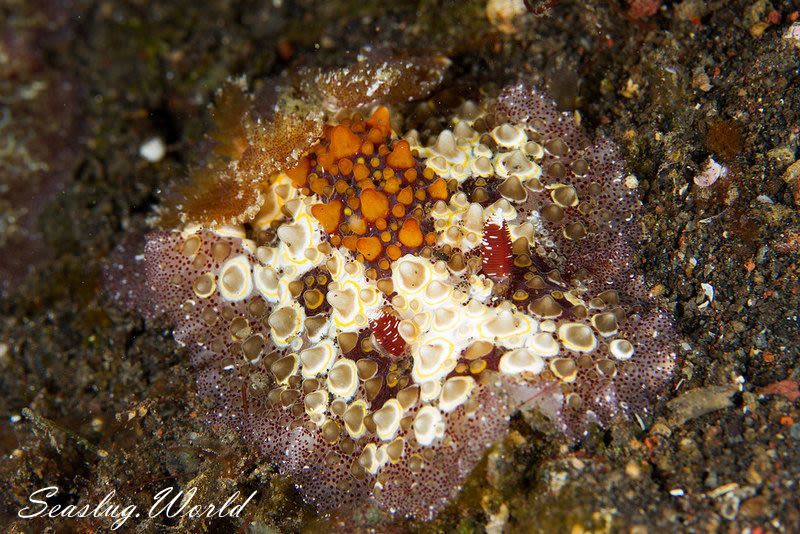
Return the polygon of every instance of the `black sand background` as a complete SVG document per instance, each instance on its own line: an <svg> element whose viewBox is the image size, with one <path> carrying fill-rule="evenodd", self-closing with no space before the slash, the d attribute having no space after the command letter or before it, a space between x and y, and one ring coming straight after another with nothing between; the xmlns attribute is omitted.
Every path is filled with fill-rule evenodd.
<svg viewBox="0 0 800 534"><path fill-rule="evenodd" d="M127 525L144 530L284 532L334 527L338 519L320 519L300 501L290 482L240 446L236 437L203 426L189 368L165 324L148 324L111 306L100 290L101 262L129 229L142 226L162 186L186 171L209 124L206 105L227 76L244 74L257 82L299 65L337 65L363 46L442 51L454 61L442 91L431 100L444 111L454 95L477 94L523 74L546 84L565 108L577 108L586 127L612 137L621 147L644 193L648 240L638 252L652 289L674 310L684 358L673 396L644 431L636 422L621 421L608 429L597 429L576 447L518 417L509 438L492 450L458 499L431 525L386 522L371 510L359 510L350 529L374 526L380 531L455 531L608 532L792 532L800 528L798 481L800 470L799 350L800 164L796 165L800 109L800 49L782 37L800 8L797 2L736 0L667 2L656 15L631 22L621 1L561 1L547 17L519 16L503 33L486 21L483 1L274 0L257 2L8 0L0 5L0 213L0 256L6 296L0 300L0 523L13 531L69 530L104 531L110 523L98 520L38 522L15 519L31 490L58 484L61 504L96 502L113 487L122 501L147 508L154 493L167 486L200 488L195 502L216 502L217 496L260 489L243 521L183 522L158 519ZM710 156L729 167L729 175L706 189L692 183ZM152 137L163 139L168 153L154 164L139 156L139 146ZM11 276L29 263L37 265L31 276Z"/></svg>

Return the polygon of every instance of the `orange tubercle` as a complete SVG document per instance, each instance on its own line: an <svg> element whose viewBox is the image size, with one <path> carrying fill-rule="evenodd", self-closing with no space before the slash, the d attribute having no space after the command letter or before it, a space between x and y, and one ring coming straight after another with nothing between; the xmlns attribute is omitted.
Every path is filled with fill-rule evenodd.
<svg viewBox="0 0 800 534"><path fill-rule="evenodd" d="M371 189L375 189L376 187L373 181L369 179L365 179L357 183L358 187L362 189L362 190Z"/></svg>
<svg viewBox="0 0 800 534"><path fill-rule="evenodd" d="M331 140L329 148L329 152L334 160L355 155L358 151L362 142L361 138L350 130L346 125L336 125L331 132Z"/></svg>
<svg viewBox="0 0 800 534"><path fill-rule="evenodd" d="M317 151L317 163L321 168L326 169L331 169L335 163L335 159L331 153L326 149L322 148Z"/></svg>
<svg viewBox="0 0 800 534"><path fill-rule="evenodd" d="M396 245L388 245L386 251L388 256L391 260L395 260L399 258L402 254L402 250Z"/></svg>
<svg viewBox="0 0 800 534"><path fill-rule="evenodd" d="M434 200L447 200L448 196L447 191L447 185L444 179L438 177L435 181L428 186L427 191L429 197Z"/></svg>
<svg viewBox="0 0 800 534"><path fill-rule="evenodd" d="M387 194L393 194L398 192L401 184L401 180L395 176L391 176L386 179L386 182L383 188Z"/></svg>
<svg viewBox="0 0 800 534"><path fill-rule="evenodd" d="M415 163L415 161L412 155L409 143L403 139L395 143L391 153L386 158L386 163L390 166L396 169L407 169L413 167Z"/></svg>
<svg viewBox="0 0 800 534"><path fill-rule="evenodd" d="M354 252L357 248L358 237L354 235L347 235L342 240L342 244L348 249Z"/></svg>
<svg viewBox="0 0 800 534"><path fill-rule="evenodd" d="M384 193L375 189L367 189L362 191L360 196L361 204L361 212L366 221L373 222L380 218L386 218L389 210L389 204L388 199Z"/></svg>
<svg viewBox="0 0 800 534"><path fill-rule="evenodd" d="M338 163L339 170L341 174L348 177L353 170L353 162L348 159L341 159Z"/></svg>
<svg viewBox="0 0 800 534"><path fill-rule="evenodd" d="M326 178L320 177L314 174L310 182L309 186L312 191L318 195L323 196L325 193L325 188L329 186L330 184Z"/></svg>
<svg viewBox="0 0 800 534"><path fill-rule="evenodd" d="M339 194L344 194L350 186L345 180L339 179L335 184L335 191Z"/></svg>
<svg viewBox="0 0 800 534"><path fill-rule="evenodd" d="M320 223L327 234L332 234L336 232L342 219L342 201L335 199L326 204L316 204L311 207L311 213Z"/></svg>
<svg viewBox="0 0 800 534"><path fill-rule="evenodd" d="M436 234L427 230L420 221L424 213L423 202L449 199L447 182L420 164L408 141L392 138L389 109L379 106L367 120L357 115L334 126L325 127L322 140L292 168L285 172L304 195L316 195L324 200L311 206L311 213L327 234L331 245L345 247L356 254L361 261L369 262L379 269L388 269L391 262L428 244L435 244Z"/></svg>
<svg viewBox="0 0 800 534"><path fill-rule="evenodd" d="M402 204L408 205L412 203L414 198L414 193L410 186L407 186L400 191L397 196L397 200Z"/></svg>
<svg viewBox="0 0 800 534"><path fill-rule="evenodd" d="M383 142L386 136L382 130L374 127L370 129L367 135L367 140L377 145Z"/></svg>
<svg viewBox="0 0 800 534"><path fill-rule="evenodd" d="M391 132L390 115L389 111L386 107L382 106L376 109L371 117L367 121L367 125L380 130L384 136L388 136Z"/></svg>
<svg viewBox="0 0 800 534"><path fill-rule="evenodd" d="M356 248L364 257L367 261L373 261L381 255L383 248L380 239L374 236L358 238Z"/></svg>
<svg viewBox="0 0 800 534"><path fill-rule="evenodd" d="M308 157L302 157L294 167L285 171L295 187L300 188L304 187L307 183L307 179L310 168L310 161Z"/></svg>
<svg viewBox="0 0 800 534"><path fill-rule="evenodd" d="M366 225L363 219L354 215L350 217L349 222L349 227L352 232L358 235L363 235L366 231Z"/></svg>
<svg viewBox="0 0 800 534"><path fill-rule="evenodd" d="M418 222L412 218L407 218L404 222L398 233L398 238L403 245L409 248L416 248L422 245L423 241L423 235Z"/></svg>
<svg viewBox="0 0 800 534"><path fill-rule="evenodd" d="M354 177L357 183L367 179L369 177L370 173L369 169L362 163L357 163L353 169Z"/></svg>

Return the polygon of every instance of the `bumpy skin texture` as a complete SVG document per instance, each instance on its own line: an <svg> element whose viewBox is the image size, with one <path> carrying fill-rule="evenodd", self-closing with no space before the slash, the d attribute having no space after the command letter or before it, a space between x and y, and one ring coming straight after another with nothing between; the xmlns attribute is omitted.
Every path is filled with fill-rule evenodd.
<svg viewBox="0 0 800 534"><path fill-rule="evenodd" d="M558 113L551 99L523 83L503 91L497 101L454 118L454 129L442 132L434 143L423 147L412 132L402 141L391 135L387 111L381 107L367 120L358 117L325 128L318 144L294 167L272 177L250 233L238 226L149 233L144 250L146 285L132 278L116 296L150 312L162 310L175 325L175 339L186 345L198 375L198 392L214 404L210 418L240 432L244 440L270 457L297 485L305 499L325 511L371 499L389 512L431 519L456 492L487 447L506 432L509 415L523 404L539 407L570 435L582 435L591 420L607 425L617 414L638 415L648 412L671 378L675 362L674 337L669 316L645 300L642 279L632 270L631 249L642 237L634 216L642 207L610 141L589 142L569 114Z"/></svg>
<svg viewBox="0 0 800 534"><path fill-rule="evenodd" d="M279 387L270 366L291 351L276 347L270 340L269 312L259 295L234 303L226 302L218 292L194 306L197 297L192 288L193 280L204 273L218 269L226 259L244 254L253 264L259 261L243 247L240 239L223 237L207 231L199 234L203 243L192 259L183 253L185 240L176 232L150 233L145 250L147 279L176 327L174 333L176 340L188 346L191 362L198 370L198 391L217 405L210 418L241 432L246 440L278 463L281 473L292 477L307 501L325 510L357 504L369 496L377 478L361 470L354 475L351 468L367 443L382 443L375 435L350 448L326 440L322 432L293 407L303 406L306 395L302 388ZM499 390L495 385L478 385L470 409L476 416L468 415L465 405L448 414L445 420L452 443L426 447L405 445L404 459L417 455L427 458L421 472L414 474L408 461L388 464L382 472L387 480L382 491L374 495L381 508L428 519L449 500L488 446L504 434L510 409ZM242 344L258 337L265 342L260 354L266 355L255 365L244 362ZM231 334L227 318L246 318L245 334ZM270 392L299 391L290 399L271 399ZM359 346L347 354L354 361L367 356ZM397 436L409 440L414 431L406 429ZM355 397L366 397L363 384ZM381 359L381 367L388 367L390 358ZM417 414L418 406L407 411L410 416ZM224 258L218 249L230 250Z"/></svg>
<svg viewBox="0 0 800 534"><path fill-rule="evenodd" d="M537 124L544 139L562 138L570 149L563 155L546 154L541 165L547 174L548 165L563 165L569 171L559 182L574 186L580 199L588 198L591 208L585 216L579 206L565 209L563 219L553 222L543 218L544 227L554 242L555 258L550 260L565 280L581 275L590 296L612 289L617 292L620 303L628 310L637 312L620 325L619 338L628 339L634 346L635 359L628 361L614 378L598 377L589 369L579 369L574 389L584 401L578 409L566 409L567 430L574 435L584 431L587 416L607 425L619 413L644 415L650 412L654 401L664 390L674 371L676 338L669 315L646 300L646 291L643 279L633 268L633 249L643 238L641 227L636 217L642 207L635 189L627 183L623 165L616 147L610 140L601 138L592 143L575 123L571 114L557 112L556 103L545 94L522 83L505 89L498 99L498 112L507 116L511 122ZM529 196L521 209L526 212L539 212L552 203L547 193ZM590 232L586 238L575 240L566 239L562 229L579 221ZM582 159L589 163L587 172L574 173L577 162Z"/></svg>

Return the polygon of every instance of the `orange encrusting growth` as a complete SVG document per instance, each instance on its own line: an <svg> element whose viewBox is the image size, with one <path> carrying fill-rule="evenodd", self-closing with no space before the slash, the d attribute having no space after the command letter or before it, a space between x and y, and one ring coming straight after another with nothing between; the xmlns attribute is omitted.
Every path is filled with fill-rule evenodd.
<svg viewBox="0 0 800 534"><path fill-rule="evenodd" d="M406 140L393 140L388 108L378 107L367 121L358 116L324 128L322 139L286 173L303 195L315 195L320 201L311 207L311 213L319 222L334 246L342 246L356 253L361 261L376 263L379 268L386 270L391 262L406 253L416 251L422 246L435 244L436 237L426 216L431 202L449 199L447 182L428 169L424 168Z"/></svg>
<svg viewBox="0 0 800 534"><path fill-rule="evenodd" d="M240 84L232 80L228 80L223 85L210 109L210 114L214 122L215 127L209 135L215 142L214 153L230 160L239 160L249 144L247 133L247 125L249 109L251 102L250 98Z"/></svg>
<svg viewBox="0 0 800 534"><path fill-rule="evenodd" d="M177 189L181 198L180 210L189 220L207 223L221 221L225 222L236 221L245 216L251 216L251 211L260 207L259 200L264 198L260 195L258 188L239 182L229 169L219 169L215 166L210 166L193 171L190 182ZM169 205L165 211L171 212L173 208Z"/></svg>

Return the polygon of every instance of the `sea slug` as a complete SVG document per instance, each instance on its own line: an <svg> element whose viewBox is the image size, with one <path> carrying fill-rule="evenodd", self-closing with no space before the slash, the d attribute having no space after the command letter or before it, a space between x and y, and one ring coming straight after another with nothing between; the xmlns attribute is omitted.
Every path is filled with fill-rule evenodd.
<svg viewBox="0 0 800 534"><path fill-rule="evenodd" d="M549 414L567 434L580 435L590 420L606 425L618 414L633 416L647 413L672 377L676 356L670 315L648 300L642 279L632 265L633 249L641 239L636 178L628 176L612 142L587 138L571 113L559 113L550 97L524 82L506 88L493 100L461 105L448 127L426 143L415 130L398 137L388 108L362 97L358 112L318 110L318 114L277 114L270 120L245 119L237 137L216 136L229 164L209 164L200 182L206 191L177 205L183 210L174 228L147 234L143 265L109 269L106 276L117 281L117 295L134 300L143 311L165 313L175 326L174 337L188 349L200 394L213 400L211 419L234 429L294 479L303 497L323 511L371 500L392 513L429 520L451 499L486 449L506 432L509 416L526 401L560 407ZM234 108L244 110L249 102L240 90ZM341 92L342 84L329 75L325 80Z"/></svg>

